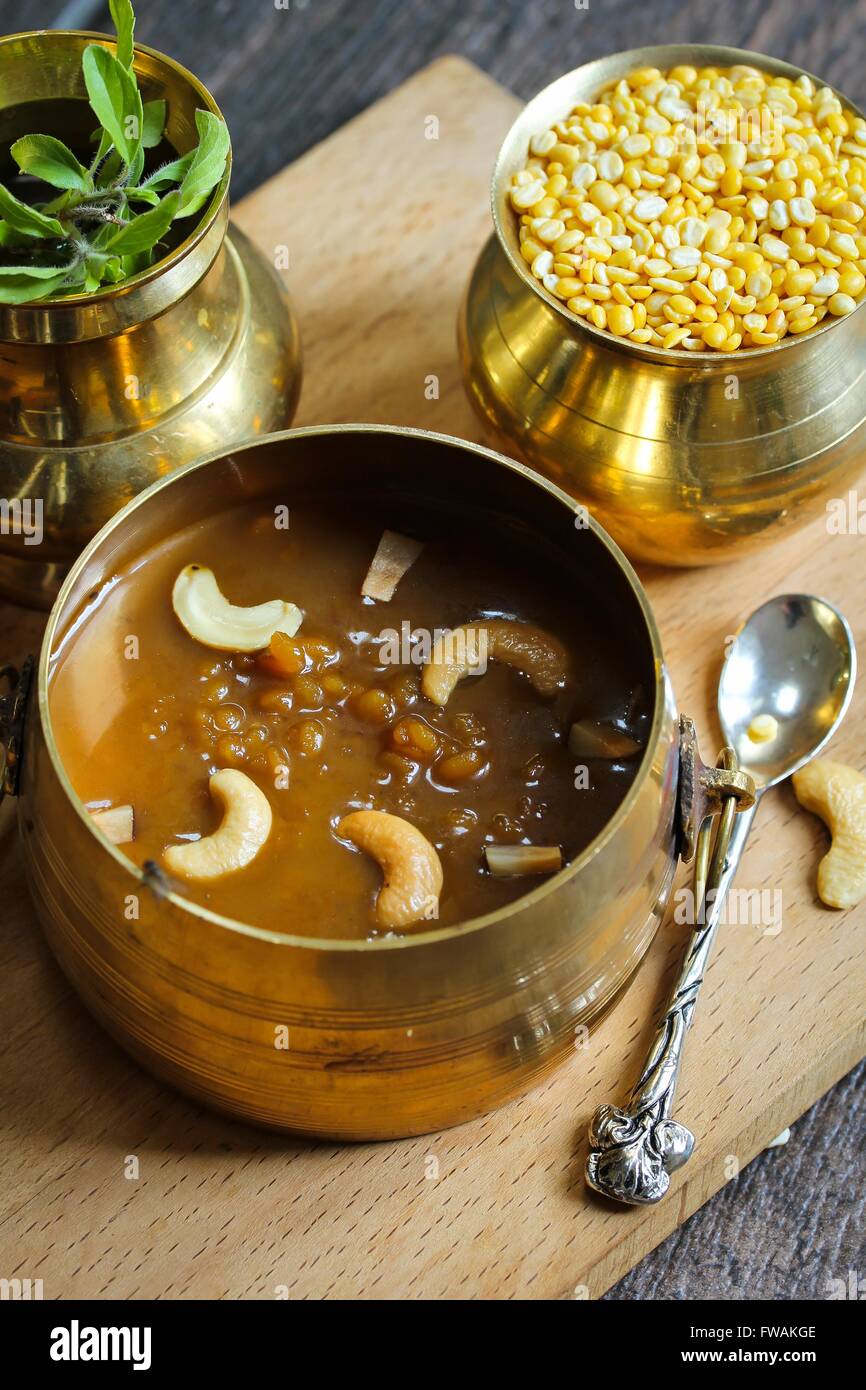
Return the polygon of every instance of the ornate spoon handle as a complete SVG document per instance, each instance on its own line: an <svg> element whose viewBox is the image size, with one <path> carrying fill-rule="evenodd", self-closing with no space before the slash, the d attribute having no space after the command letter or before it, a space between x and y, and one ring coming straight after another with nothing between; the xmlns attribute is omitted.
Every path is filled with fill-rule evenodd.
<svg viewBox="0 0 866 1390"><path fill-rule="evenodd" d="M696 1002L717 931L725 895L737 869L758 804L725 794L714 845L710 856L714 820L709 817L702 822L697 841L694 889L695 923L683 964L639 1077L622 1108L606 1104L596 1110L589 1132L590 1147L585 1170L587 1184L602 1194L633 1206L658 1202L669 1188L670 1174L688 1160L694 1148L694 1135L684 1126L670 1118L686 1034L692 1022ZM719 761L725 771L737 771L734 750L725 749Z"/></svg>

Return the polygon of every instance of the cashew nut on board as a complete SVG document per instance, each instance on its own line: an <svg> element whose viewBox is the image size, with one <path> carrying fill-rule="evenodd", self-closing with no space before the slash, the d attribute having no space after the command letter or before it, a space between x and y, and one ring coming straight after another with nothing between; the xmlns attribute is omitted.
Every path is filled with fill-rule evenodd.
<svg viewBox="0 0 866 1390"><path fill-rule="evenodd" d="M866 776L847 766L829 759L817 758L795 773L792 779L796 796L805 809L820 816L831 831L832 845L818 866L817 885L820 898L828 906L843 909L855 906L866 894Z"/></svg>
<svg viewBox="0 0 866 1390"><path fill-rule="evenodd" d="M175 614L189 635L204 645L219 650L239 652L253 652L267 648L275 632L280 631L293 638L301 624L303 615L297 605L277 599L251 607L234 606L224 597L211 570L201 565L189 564L179 573L173 587L172 601Z"/></svg>
<svg viewBox="0 0 866 1390"><path fill-rule="evenodd" d="M191 842L169 846L162 855L169 870L180 877L193 880L211 880L234 872L251 863L268 839L272 824L272 811L267 797L246 774L234 769L221 769L210 776L209 793L224 807L224 815L219 827L213 834Z"/></svg>
<svg viewBox="0 0 866 1390"><path fill-rule="evenodd" d="M384 881L377 897L376 916L379 923L389 929L398 929L438 917L439 899L443 882L443 872L437 852L421 832L409 822L392 814L371 810L351 812L341 820L336 833L374 858L381 867Z"/></svg>
<svg viewBox="0 0 866 1390"><path fill-rule="evenodd" d="M562 645L550 635L526 623L501 619L491 619L459 627L436 638L430 660L425 666L422 679L422 689L425 696L438 706L445 706L458 682L469 674L482 674L488 658L510 665L526 675L535 689L544 696L552 696L565 680L567 659Z"/></svg>

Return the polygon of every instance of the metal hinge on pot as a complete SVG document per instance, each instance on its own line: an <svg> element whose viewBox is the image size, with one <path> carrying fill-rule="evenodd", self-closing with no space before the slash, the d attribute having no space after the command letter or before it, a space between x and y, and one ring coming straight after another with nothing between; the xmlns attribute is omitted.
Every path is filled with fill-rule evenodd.
<svg viewBox="0 0 866 1390"><path fill-rule="evenodd" d="M16 796L18 791L24 730L24 722L28 696L35 665L35 658L28 655L19 673L12 665L0 665L0 678L8 683L10 692L0 695L0 742L3 746L4 753L0 786L0 802L7 795Z"/></svg>
<svg viewBox="0 0 866 1390"><path fill-rule="evenodd" d="M734 765L710 767L703 762L698 749L695 725L691 719L681 715L679 720L680 738L680 762L678 788L677 834L678 854L688 864L695 856L699 831L705 820L720 813L728 796L736 798L738 810L743 810L754 803L754 784L750 777L736 768L732 750L724 750L731 757L719 759L723 763L734 761Z"/></svg>

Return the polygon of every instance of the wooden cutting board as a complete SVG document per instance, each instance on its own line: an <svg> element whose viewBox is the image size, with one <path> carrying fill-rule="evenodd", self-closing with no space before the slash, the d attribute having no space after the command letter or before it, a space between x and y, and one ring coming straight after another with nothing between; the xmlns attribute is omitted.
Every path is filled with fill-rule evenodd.
<svg viewBox="0 0 866 1390"><path fill-rule="evenodd" d="M41 942L19 873L12 808L2 810L0 869L5 1138L0 1275L43 1280L44 1297L597 1297L707 1199L864 1055L865 908L841 914L822 908L814 894L815 868L827 835L783 787L763 802L737 886L782 891L782 930L773 936L747 925L723 928L688 1047L676 1115L697 1134L697 1151L660 1207L622 1211L590 1199L582 1181L587 1121L597 1103L625 1095L681 952L683 928L664 926L632 987L576 1054L546 1085L494 1115L452 1131L397 1143L337 1146L263 1134L212 1116L148 1079L107 1039L81 1008ZM401 423L479 439L457 372L454 318L471 265L489 231L488 182L494 155L519 103L465 61L448 58L424 71L244 201L236 219L267 252L289 247L288 278L300 319L307 365L298 422L367 421ZM866 652L866 537L830 537L820 523L760 556L728 568L697 572L643 571L664 639L680 708L695 718L708 759L720 742L711 705L725 639L756 604L774 593L806 589L841 605ZM38 646L40 618L3 608L3 656ZM860 688L833 753L862 768L865 694Z"/></svg>

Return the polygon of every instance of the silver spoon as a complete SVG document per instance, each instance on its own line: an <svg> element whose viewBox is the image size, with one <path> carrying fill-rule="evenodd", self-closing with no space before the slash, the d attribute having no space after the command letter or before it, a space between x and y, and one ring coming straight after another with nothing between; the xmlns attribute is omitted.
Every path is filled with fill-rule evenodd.
<svg viewBox="0 0 866 1390"><path fill-rule="evenodd" d="M690 1157L695 1141L690 1131L670 1116L685 1040L722 912L725 896L736 872L759 802L766 791L798 770L820 752L832 736L849 706L856 673L856 655L852 633L844 617L827 601L807 595L787 595L771 599L755 611L739 631L724 663L718 690L718 716L729 749L755 784L755 802L735 815L736 803L729 796L720 824L713 863L709 864L709 826L700 839L696 863L695 902L701 906L682 967L638 1081L622 1108L604 1104L596 1112L590 1128L586 1181L598 1192L633 1206L659 1201L668 1189L671 1173ZM778 722L775 736L767 743L755 743L747 733L757 715L771 715Z"/></svg>

